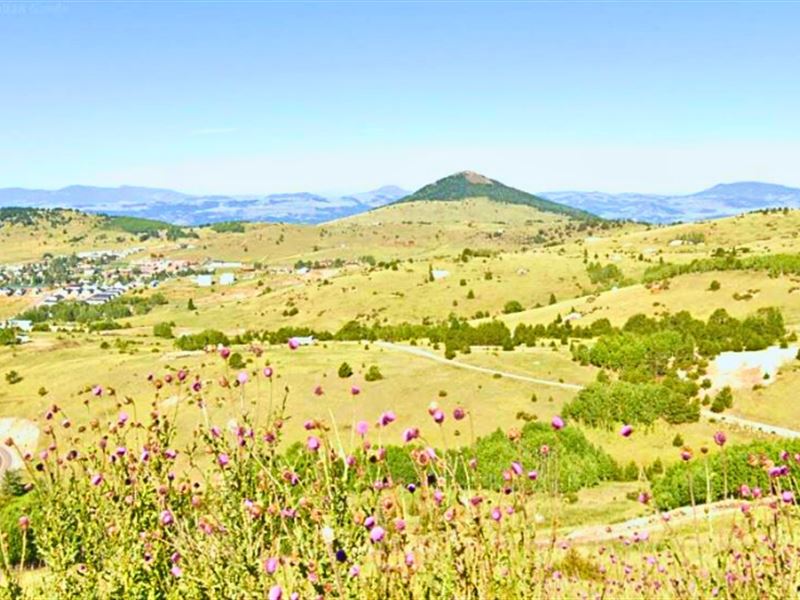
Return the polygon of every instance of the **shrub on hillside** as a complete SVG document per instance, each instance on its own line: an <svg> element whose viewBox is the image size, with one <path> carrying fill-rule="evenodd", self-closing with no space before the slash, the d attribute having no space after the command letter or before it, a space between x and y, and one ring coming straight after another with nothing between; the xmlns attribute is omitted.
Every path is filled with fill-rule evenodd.
<svg viewBox="0 0 800 600"><path fill-rule="evenodd" d="M217 330L208 329L196 334L190 334L184 335L177 339L175 343L176 347L181 350L188 351L202 350L209 346L226 345L230 344L229 338L223 333Z"/></svg>
<svg viewBox="0 0 800 600"><path fill-rule="evenodd" d="M372 365L367 372L364 377L367 382L372 382L377 381L383 379L383 376L378 366L376 365Z"/></svg>
<svg viewBox="0 0 800 600"><path fill-rule="evenodd" d="M172 322L163 322L156 324L153 328L153 336L168 339L174 338L173 328L175 324Z"/></svg>
<svg viewBox="0 0 800 600"><path fill-rule="evenodd" d="M651 425L660 418L671 424L694 422L699 419L699 403L661 384L649 383L632 383L624 381L608 383L594 383L581 390L576 397L565 405L562 415L574 419L593 427L604 427L610 429L621 423Z"/></svg>
<svg viewBox="0 0 800 600"><path fill-rule="evenodd" d="M340 366L338 370L338 376L341 378L348 378L353 375L353 371L351 366L347 362L343 362Z"/></svg>
<svg viewBox="0 0 800 600"><path fill-rule="evenodd" d="M0 510L0 534L4 536L4 542L9 562L13 565L19 564L22 559L23 543L23 532L20 526L20 517L27 517L31 522L35 522L35 514L38 509L36 505L36 496L32 494L26 494L21 496L13 497L4 502ZM34 530L30 527L26 533L24 561L27 566L35 566L39 561L39 559Z"/></svg>
<svg viewBox="0 0 800 600"><path fill-rule="evenodd" d="M676 463L666 469L664 475L655 481L652 488L657 505L661 510L691 505L693 497L696 504L719 500L727 496L739 495L739 487L744 484L752 488L760 488L764 494L777 493L782 485L782 476L771 477L769 472L771 467L782 463L781 453L787 452L790 456L800 452L800 440L782 440L778 441L759 441L744 445L732 445L715 454L696 457L687 462ZM788 478L784 485L789 485Z"/></svg>

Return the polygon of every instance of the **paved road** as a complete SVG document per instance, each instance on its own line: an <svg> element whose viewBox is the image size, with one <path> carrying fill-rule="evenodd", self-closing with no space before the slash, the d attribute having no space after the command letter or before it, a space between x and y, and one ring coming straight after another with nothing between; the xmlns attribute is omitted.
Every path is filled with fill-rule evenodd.
<svg viewBox="0 0 800 600"><path fill-rule="evenodd" d="M401 345L387 342L375 342L378 346L407 353L425 358L448 365L452 367L481 372L493 375L499 375L506 378L566 389L575 390L584 389L581 385L566 383L552 380L536 378L524 375L477 366L451 360L417 347Z"/></svg>
<svg viewBox="0 0 800 600"><path fill-rule="evenodd" d="M375 344L384 348L403 352L438 362L452 367L475 371L493 375L497 374L507 378L566 389L575 390L584 389L581 385L533 377L464 363L453 360L449 360L439 355L421 348L380 341ZM800 438L800 432L786 428L759 422L727 414L720 414L705 410L701 410L701 417L763 432L790 439Z"/></svg>
<svg viewBox="0 0 800 600"><path fill-rule="evenodd" d="M762 432L776 435L780 437L793 439L800 438L800 432L786 428L763 423L727 414L719 414L706 410L702 410L701 415L707 419L714 419L720 422L736 425L746 428L757 430Z"/></svg>
<svg viewBox="0 0 800 600"><path fill-rule="evenodd" d="M668 527L677 527L691 523L704 522L725 516L740 514L743 502L729 499L707 504L700 504L695 507L685 506L660 514L634 518L626 521L609 525L593 525L575 528L568 533L557 538L576 543L594 543L615 540L621 537L631 537L637 534L650 533L662 530ZM776 499L772 495L756 501L751 501L750 505L765 505ZM669 519L668 524L664 517Z"/></svg>

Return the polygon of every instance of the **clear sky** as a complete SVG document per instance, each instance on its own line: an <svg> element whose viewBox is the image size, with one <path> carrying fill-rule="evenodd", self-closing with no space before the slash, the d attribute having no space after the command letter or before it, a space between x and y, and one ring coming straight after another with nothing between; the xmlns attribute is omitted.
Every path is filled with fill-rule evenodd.
<svg viewBox="0 0 800 600"><path fill-rule="evenodd" d="M0 186L53 188L71 184L164 186L189 192L238 194L295 191L361 191L388 183L413 188L455 171L471 169L530 191L569 189L678 193L694 191L723 181L758 180L800 186L800 3L439 3L363 2L317 3L17 4L0 1Z"/></svg>

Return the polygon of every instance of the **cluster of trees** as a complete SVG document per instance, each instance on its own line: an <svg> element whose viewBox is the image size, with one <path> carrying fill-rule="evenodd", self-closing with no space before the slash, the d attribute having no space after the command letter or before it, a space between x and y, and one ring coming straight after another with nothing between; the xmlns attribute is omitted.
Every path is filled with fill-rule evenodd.
<svg viewBox="0 0 800 600"><path fill-rule="evenodd" d="M530 347L535 346L540 339L557 339L565 341L571 338L591 338L610 333L614 330L609 320L604 318L595 321L588 326L572 325L571 321L564 322L559 315L554 321L547 325L541 324L534 325L518 324L514 330L513 341L515 346L524 344Z"/></svg>
<svg viewBox="0 0 800 600"><path fill-rule="evenodd" d="M5 345L12 345L17 343L17 335L14 329L7 328L2 328L0 331L0 346Z"/></svg>
<svg viewBox="0 0 800 600"><path fill-rule="evenodd" d="M196 334L190 334L184 335L177 339L175 343L176 347L181 350L188 351L202 350L209 346L226 345L230 345L231 341L225 334L217 330L208 329Z"/></svg>
<svg viewBox="0 0 800 600"><path fill-rule="evenodd" d="M774 481L770 481L769 473L761 465L759 460L753 461L752 458L771 460L780 465L780 454L785 451L791 455L800 452L800 440L791 440L785 439L778 441L758 441L743 445L734 445L726 447L720 452L696 458L688 462L677 463L667 468L663 476L655 479L652 487L654 498L659 509L666 510L688 505L693 502L704 503L720 500L726 497L731 497L739 485L746 484L752 488L759 487L767 494L773 489Z"/></svg>
<svg viewBox="0 0 800 600"><path fill-rule="evenodd" d="M230 221L228 222L221 222L210 225L210 229L217 233L245 233L245 227L243 223L238 221Z"/></svg>
<svg viewBox="0 0 800 600"><path fill-rule="evenodd" d="M0 226L6 223L24 226L33 226L38 224L40 220L46 220L48 227L57 227L65 225L72 221L72 216L76 211L58 208L54 209L46 209L23 207L0 207Z"/></svg>
<svg viewBox="0 0 800 600"><path fill-rule="evenodd" d="M622 285L625 281L623 274L619 267L611 263L604 265L598 262L587 263L586 270L592 284L599 285L612 285L610 284Z"/></svg>
<svg viewBox="0 0 800 600"><path fill-rule="evenodd" d="M487 436L477 439L474 444L447 452L449 464L456 465L455 476L462 485L467 485L468 478L472 486L487 489L498 489L504 485L503 472L509 470L512 462L519 462L525 470L536 470L538 474L537 485L540 489L566 494L610 480L621 480L624 476L623 471L613 458L600 448L592 445L586 438L582 431L576 428L568 428L555 433L550 426L542 423L530 422L523 426L519 440L511 441L506 432L498 430ZM385 467L395 482L419 484L419 475L407 448L388 445ZM378 479L384 477L383 466L370 465L367 477ZM468 469L467 464L474 457L480 466L479 480L475 481L476 472ZM541 454L541 446L548 446L551 452L546 455ZM305 455L299 447L294 452ZM442 450L437 450L437 454L443 455Z"/></svg>
<svg viewBox="0 0 800 600"><path fill-rule="evenodd" d="M162 293L157 293L149 296L136 296L128 295L119 297L101 305L90 305L83 302L68 301L49 306L41 306L29 309L21 314L18 318L38 323L42 323L51 320L59 322L84 323L109 322L117 319L146 314L150 312L154 307L169 303Z"/></svg>
<svg viewBox="0 0 800 600"><path fill-rule="evenodd" d="M593 346L579 345L573 348L573 356L579 362L620 371L623 378L632 380L662 376L676 369L688 369L696 364L696 353L702 357L709 358L726 351L759 350L773 344L787 334L782 314L777 308L762 308L754 314L742 320L732 317L723 309L718 309L705 321L693 318L687 310L657 319L641 314L632 316L620 330L613 330L601 336Z"/></svg>
<svg viewBox="0 0 800 600"><path fill-rule="evenodd" d="M782 253L758 256L741 257L734 253L728 253L723 251L710 258L697 259L685 264L664 263L648 267L643 274L643 283L650 283L674 277L682 274L718 271L745 270L766 271L773 277L789 274L800 275L800 254L786 254Z"/></svg>
<svg viewBox="0 0 800 600"><path fill-rule="evenodd" d="M699 401L669 386L658 383L636 383L624 381L602 383L595 383L581 390L575 398L566 404L562 412L565 417L575 419L593 427L611 428L619 423L634 424L649 426L662 419L671 424L675 424L698 421L700 414Z"/></svg>
<svg viewBox="0 0 800 600"><path fill-rule="evenodd" d="M689 244L698 244L705 243L706 237L703 232L690 232L679 235L676 239Z"/></svg>

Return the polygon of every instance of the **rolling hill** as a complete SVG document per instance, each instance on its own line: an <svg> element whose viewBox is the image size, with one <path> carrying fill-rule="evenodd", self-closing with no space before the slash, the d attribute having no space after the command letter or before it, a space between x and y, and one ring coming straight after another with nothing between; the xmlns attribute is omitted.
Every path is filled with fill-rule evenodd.
<svg viewBox="0 0 800 600"><path fill-rule="evenodd" d="M13 188L0 189L0 207L60 208L75 209L87 212L158 220L180 225L194 226L203 224L230 221L288 222L295 223L319 223L363 212L389 203L406 195L407 191L395 186L385 186L366 192L337 197L328 197L304 192L262 195L235 196L219 195L192 195L167 189L130 186L100 187L74 185L56 190Z"/></svg>
<svg viewBox="0 0 800 600"><path fill-rule="evenodd" d="M486 198L492 201L510 204L525 205L546 212L560 214L579 219L597 219L596 215L584 210L557 203L505 185L500 182L471 171L463 171L438 180L397 201L397 203L404 203L422 201L457 201L472 198Z"/></svg>
<svg viewBox="0 0 800 600"><path fill-rule="evenodd" d="M591 192L570 191L548 192L540 194L552 201L562 203L571 207L588 211L607 219L631 219L654 223L674 223L680 221L694 221L719 218L762 209L779 207L800 208L800 189L760 182L739 182L717 185L702 191L683 196L631 193L613 194L595 191Z"/></svg>

